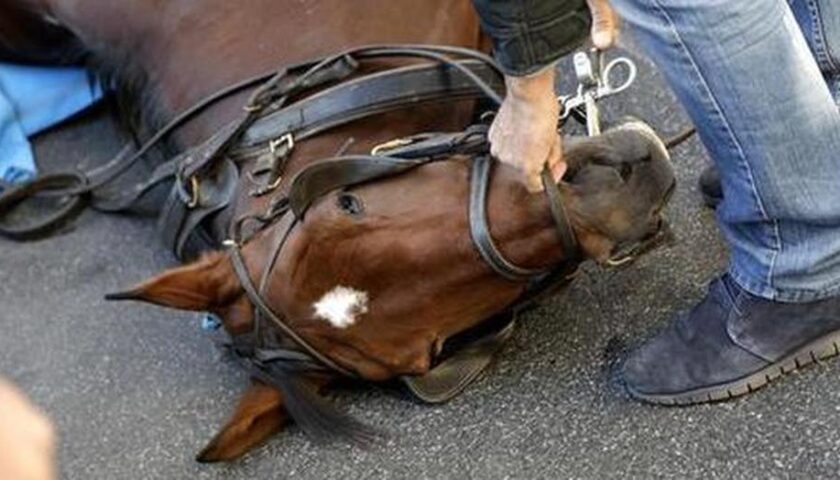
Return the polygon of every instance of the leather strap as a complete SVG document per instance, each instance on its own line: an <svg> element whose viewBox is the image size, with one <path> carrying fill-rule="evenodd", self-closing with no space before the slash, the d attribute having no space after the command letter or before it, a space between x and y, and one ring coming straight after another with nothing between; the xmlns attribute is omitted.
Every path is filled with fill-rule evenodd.
<svg viewBox="0 0 840 480"><path fill-rule="evenodd" d="M541 174L541 178L543 186L548 202L560 243L567 261L574 261L580 254L576 237L572 229L563 203L559 186L554 180L550 171L546 165Z"/></svg>
<svg viewBox="0 0 840 480"><path fill-rule="evenodd" d="M72 195L68 196L66 201L55 210L40 219L33 222L10 223L7 219L15 213L16 208L26 200L30 198L41 196L62 197L61 192L82 187L86 184L86 179L81 173L62 173L42 176L24 185L8 187L0 196L0 212L3 212L2 218L6 221L0 223L0 235L18 241L22 241L38 239L53 231L82 211L88 201L88 196Z"/></svg>
<svg viewBox="0 0 840 480"><path fill-rule="evenodd" d="M330 369L345 376L353 378L358 376L354 373L339 365L313 347L278 316L264 301L251 279L239 246L234 245L230 248L232 264L243 289L256 309L264 316L272 321L273 325L309 355ZM276 248L282 248L282 241ZM292 224L289 229L295 228Z"/></svg>
<svg viewBox="0 0 840 480"><path fill-rule="evenodd" d="M417 376L403 376L399 378L414 396L427 403L437 404L446 402L457 396L485 370L512 335L516 325L515 316L510 314L510 319L497 330L491 332L467 344L442 361L423 375Z"/></svg>
<svg viewBox="0 0 840 480"><path fill-rule="evenodd" d="M546 269L535 269L518 266L507 260L498 249L493 240L489 230L487 214L487 198L492 161L488 155L481 155L474 158L472 162L469 207L469 220L471 237L481 256L490 267L500 275L512 281L520 282L527 281L547 273Z"/></svg>
<svg viewBox="0 0 840 480"><path fill-rule="evenodd" d="M304 99L287 108L259 119L243 134L236 150L252 148L292 132L295 140L301 140L346 123L403 107L436 101L480 98L486 93L469 78L438 64L425 64L398 68L376 73L345 82ZM464 60L457 63L472 72L495 91L502 91L503 81L489 65L474 60Z"/></svg>
<svg viewBox="0 0 840 480"><path fill-rule="evenodd" d="M398 174L432 161L431 157L416 159L407 159L392 157L388 157L356 155L350 155L325 160L312 164L297 174L292 181L289 196L289 200L291 208L297 218L303 218L306 211L316 200L331 191L340 188L347 187Z"/></svg>
<svg viewBox="0 0 840 480"><path fill-rule="evenodd" d="M189 203L191 199L184 200L184 196L189 194L173 187L158 216L157 228L163 243L181 260L194 258L203 251L216 246L216 242L209 241L198 227L207 218L225 209L233 199L238 183L239 173L232 161L226 159L218 164L215 171L204 175L196 181L198 191L193 203Z"/></svg>
<svg viewBox="0 0 840 480"><path fill-rule="evenodd" d="M289 201L292 210L297 218L303 218L307 209L320 197L333 190L353 186L389 176L396 175L425 164L447 158L455 154L468 155L484 152L489 148L486 138L486 125L472 126L463 132L451 133L423 134L395 141L401 146L385 150L382 155L347 155L323 160L308 166L297 174L291 182Z"/></svg>

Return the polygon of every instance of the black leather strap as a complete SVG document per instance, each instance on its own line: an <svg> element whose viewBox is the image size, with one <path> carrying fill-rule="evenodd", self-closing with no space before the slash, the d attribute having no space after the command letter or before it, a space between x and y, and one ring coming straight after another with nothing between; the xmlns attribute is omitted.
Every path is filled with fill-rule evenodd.
<svg viewBox="0 0 840 480"><path fill-rule="evenodd" d="M74 195L67 196L67 200L56 209L38 220L26 222L9 222L9 217L13 216L17 207L27 199L40 196L63 197L62 192L73 189L84 187L86 183L86 179L82 173L61 173L41 176L30 182L22 185L9 187L0 196L0 210L3 214L0 218L5 219L0 224L0 235L18 241L34 240L43 237L58 228L79 213L89 201L88 196Z"/></svg>
<svg viewBox="0 0 840 480"><path fill-rule="evenodd" d="M488 155L481 155L474 158L472 162L469 207L469 219L471 238L485 262L500 275L512 281L528 281L548 272L544 269L535 269L518 266L507 260L497 247L490 234L487 215L487 199L492 161Z"/></svg>
<svg viewBox="0 0 840 480"><path fill-rule="evenodd" d="M489 147L486 138L486 126L481 125L468 128L465 132L448 133L423 134L396 141L400 146L384 150L381 155L347 155L323 160L308 166L297 174L292 181L289 196L289 203L296 217L302 218L309 207L320 197L333 190L351 186L402 173L427 163L448 158L455 154L470 155L486 152Z"/></svg>
<svg viewBox="0 0 840 480"><path fill-rule="evenodd" d="M354 373L339 365L313 347L278 316L264 301L254 284L251 278L240 249L238 245L233 245L230 249L232 264L244 291L256 309L267 318L285 335L310 356L337 373L353 378L358 376ZM279 250L282 246L282 242L275 248ZM290 230L295 226L291 225Z"/></svg>
<svg viewBox="0 0 840 480"><path fill-rule="evenodd" d="M193 199L193 192L186 192L176 188L170 189L169 198L164 202L158 217L157 228L163 242L181 261L197 257L202 251L218 246L218 243L207 238L198 227L204 220L229 206L235 195L239 177L238 169L232 161L225 159L217 164L215 170L196 179L195 187L197 191Z"/></svg>
<svg viewBox="0 0 840 480"><path fill-rule="evenodd" d="M403 376L399 378L414 396L427 403L439 404L450 400L458 395L485 370L512 335L516 325L515 315L510 315L509 320L496 330L476 339L459 349L436 365L423 375L415 376Z"/></svg>
<svg viewBox="0 0 840 480"><path fill-rule="evenodd" d="M391 157L353 155L328 159L312 164L297 174L292 181L289 196L289 200L291 208L297 218L303 218L307 209L319 198L331 191L343 187L347 187L398 174L432 161L431 157L415 159L407 159Z"/></svg>
<svg viewBox="0 0 840 480"><path fill-rule="evenodd" d="M407 106L442 100L453 101L461 99L480 98L486 93L471 79L459 72L438 64L422 64L388 70L348 81L304 99L287 108L259 119L243 134L236 150L252 148L292 132L295 140L302 140L334 127L356 120ZM489 65L473 60L456 62L471 72L497 92L504 90L502 80Z"/></svg>
<svg viewBox="0 0 840 480"><path fill-rule="evenodd" d="M550 171L547 166L541 174L541 178L546 196L547 196L549 205L564 255L567 261L574 261L579 255L578 242L570 223L563 203L559 186L554 180Z"/></svg>

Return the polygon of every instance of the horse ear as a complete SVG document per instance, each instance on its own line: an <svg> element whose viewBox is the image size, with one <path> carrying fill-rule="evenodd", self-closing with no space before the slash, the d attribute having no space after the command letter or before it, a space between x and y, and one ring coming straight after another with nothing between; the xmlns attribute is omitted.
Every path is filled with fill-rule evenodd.
<svg viewBox="0 0 840 480"><path fill-rule="evenodd" d="M236 299L242 290L228 256L220 252L213 252L204 256L192 264L168 270L127 291L105 295L107 300L136 300L179 309L201 311L222 307Z"/></svg>
<svg viewBox="0 0 840 480"><path fill-rule="evenodd" d="M242 396L232 416L226 424L197 456L196 460L203 463L234 460L282 429L288 418L280 392L262 383L255 381Z"/></svg>

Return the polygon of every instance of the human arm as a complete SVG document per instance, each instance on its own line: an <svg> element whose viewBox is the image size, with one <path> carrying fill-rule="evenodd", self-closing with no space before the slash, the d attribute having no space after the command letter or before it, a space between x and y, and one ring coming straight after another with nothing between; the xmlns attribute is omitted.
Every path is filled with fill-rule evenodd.
<svg viewBox="0 0 840 480"><path fill-rule="evenodd" d="M559 108L554 91L555 72L554 65L559 58L577 48L589 31L596 48L609 48L617 38L617 18L606 0L474 0L484 31L492 38L495 55L506 75L507 95L489 131L492 154L502 162L515 166L523 175L523 181L530 191L542 190L540 173L547 164L556 180L562 177L566 167L562 160L562 142L556 130Z"/></svg>
<svg viewBox="0 0 840 480"><path fill-rule="evenodd" d="M48 419L32 405L18 389L0 377L0 478L11 480L51 480L54 476L54 430Z"/></svg>

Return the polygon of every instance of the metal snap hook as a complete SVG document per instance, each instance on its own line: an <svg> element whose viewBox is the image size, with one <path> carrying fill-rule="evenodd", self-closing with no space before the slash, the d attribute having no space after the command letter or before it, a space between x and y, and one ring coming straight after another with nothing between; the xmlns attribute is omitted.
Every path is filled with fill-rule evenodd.
<svg viewBox="0 0 840 480"><path fill-rule="evenodd" d="M589 55L584 52L578 52L574 57L574 67L579 83L576 94L572 95L561 95L557 99L561 104L561 111L560 118L564 120L570 116L572 110L595 102L603 98L618 94L628 89L634 82L638 73L638 69L635 63L628 57L618 57L612 60L602 69L594 65ZM623 82L613 84L614 72L621 67L627 70L626 77ZM600 63L602 57L598 56L596 61Z"/></svg>

